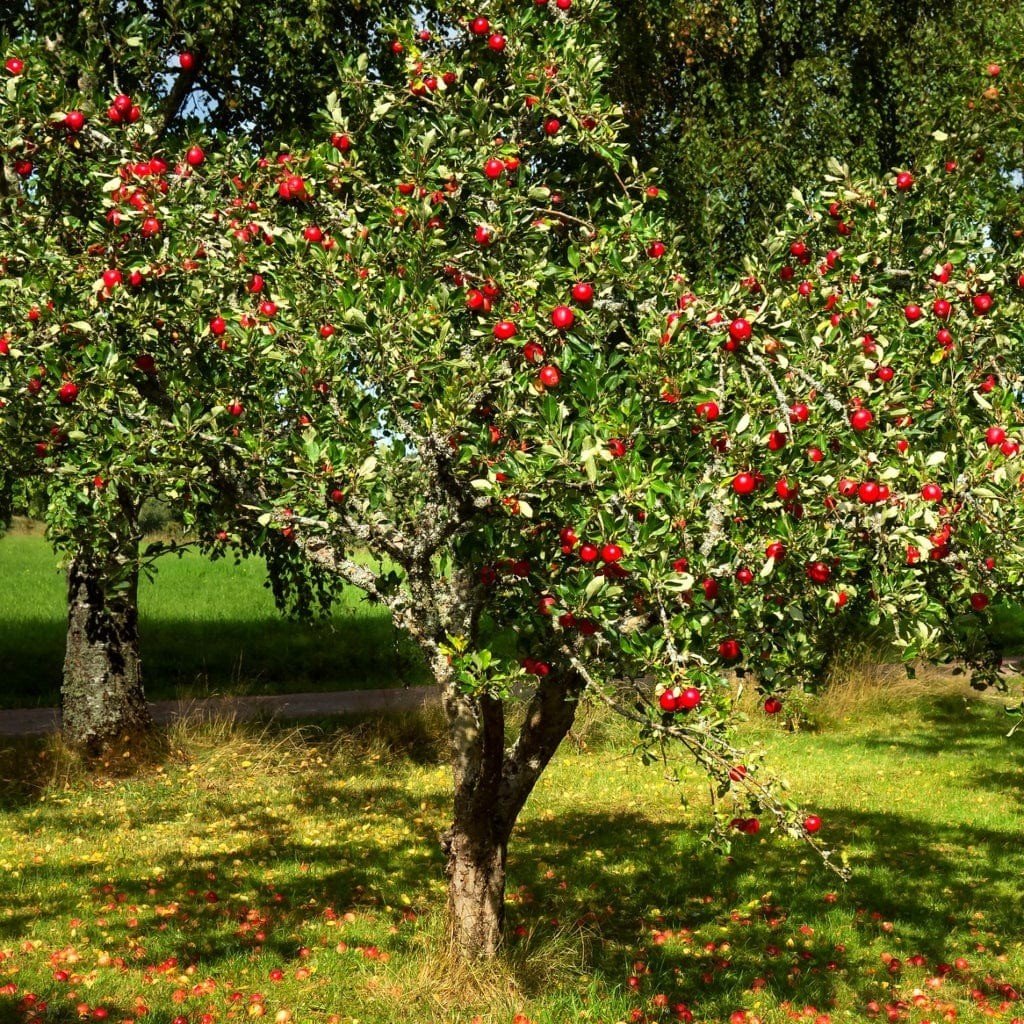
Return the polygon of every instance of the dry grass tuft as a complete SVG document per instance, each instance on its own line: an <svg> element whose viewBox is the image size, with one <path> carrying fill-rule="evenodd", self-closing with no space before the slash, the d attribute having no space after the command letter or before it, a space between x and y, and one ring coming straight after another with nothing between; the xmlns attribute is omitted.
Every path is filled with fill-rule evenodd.
<svg viewBox="0 0 1024 1024"><path fill-rule="evenodd" d="M386 996L395 998L395 1019L400 1019L402 1008L412 1004L429 1008L431 1019L448 1020L457 1012L479 1014L490 1020L511 1020L524 1002L553 987L571 987L587 972L592 950L592 937L581 929L562 928L542 935L534 931L516 939L492 961L471 962L459 958L452 947L444 915L433 916L419 933L417 955L408 959L409 971L402 971L391 993L374 992L375 1002Z"/></svg>
<svg viewBox="0 0 1024 1024"><path fill-rule="evenodd" d="M956 674L953 668L920 663L914 664L914 678L909 677L903 663L885 663L879 659L878 652L866 647L851 650L840 660L834 661L825 687L815 702L813 712L814 721L821 726L836 726L868 712L879 714L897 711L925 698L960 696L977 698L978 694L969 686L969 675L965 673Z"/></svg>

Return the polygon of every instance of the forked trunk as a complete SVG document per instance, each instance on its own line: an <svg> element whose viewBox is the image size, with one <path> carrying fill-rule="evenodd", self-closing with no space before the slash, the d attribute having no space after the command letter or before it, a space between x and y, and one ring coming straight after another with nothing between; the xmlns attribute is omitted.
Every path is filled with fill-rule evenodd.
<svg viewBox="0 0 1024 1024"><path fill-rule="evenodd" d="M572 724L582 683L575 675L539 682L516 742L506 751L504 744L504 707L500 700L484 695L472 698L447 688L444 696L455 782L453 825L442 840L447 859L449 929L455 950L466 959L491 958L499 951L503 934L507 843L520 812L534 786Z"/></svg>
<svg viewBox="0 0 1024 1024"><path fill-rule="evenodd" d="M117 569L79 554L68 570L68 624L62 687L63 735L71 745L97 753L113 741L133 738L150 727L151 719L143 691L138 643L137 585L138 573L135 567Z"/></svg>

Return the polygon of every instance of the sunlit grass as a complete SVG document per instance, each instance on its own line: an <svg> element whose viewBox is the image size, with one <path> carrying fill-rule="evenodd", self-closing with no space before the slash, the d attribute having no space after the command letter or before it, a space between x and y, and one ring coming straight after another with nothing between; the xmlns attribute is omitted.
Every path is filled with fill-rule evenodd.
<svg viewBox="0 0 1024 1024"><path fill-rule="evenodd" d="M708 788L689 772L680 793L632 755L620 728L590 730L585 748L567 743L526 809L513 841L509 865L509 952L498 966L452 975L440 941L443 886L438 834L447 823L449 779L435 725L417 718L304 731L177 726L161 765L128 778L89 782L65 765L42 793L9 783L0 830L0 987L10 1011L30 992L49 1003L42 1020L70 1021L101 1006L113 1020L143 1019L201 1024L259 1015L304 1021L511 1021L517 1012L534 1022L672 1020L683 1002L697 1021L724 1021L740 1009L778 1023L797 1015L861 1021L874 1011L908 1022L1007 1020L1023 1015L1014 997L1024 981L1020 888L1024 867L1021 761L997 703L951 696L912 703L877 719L866 707L830 731L786 733L759 721L744 733L785 770L793 796L822 814L825 838L846 850L855 876L844 886L789 839L743 837L728 860L704 847ZM9 753L0 776L48 778L55 755L27 747Z"/></svg>
<svg viewBox="0 0 1024 1024"><path fill-rule="evenodd" d="M316 625L289 621L277 611L262 561L248 558L237 565L230 558L213 562L194 553L161 558L155 580L140 584L140 637L147 694L153 699L204 696L215 693L274 693L382 687L400 684L403 674L419 683L418 668L401 664L394 647L394 631L383 611L367 604L358 591L348 592L331 618ZM41 536L16 532L0 539L0 707L56 704L60 683L66 614L64 578L54 554Z"/></svg>

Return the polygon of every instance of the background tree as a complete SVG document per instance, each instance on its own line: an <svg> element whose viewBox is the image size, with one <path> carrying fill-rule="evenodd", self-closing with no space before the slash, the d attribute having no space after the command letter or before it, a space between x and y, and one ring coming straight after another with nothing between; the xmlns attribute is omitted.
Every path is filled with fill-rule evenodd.
<svg viewBox="0 0 1024 1024"><path fill-rule="evenodd" d="M616 53L617 73L611 85L626 110L635 146L660 168L675 211L686 230L685 257L689 268L733 265L766 231L796 183L814 181L825 158L837 157L859 175L882 175L893 167L918 168L936 160L959 158L962 172L973 175L991 221L1020 226L1020 131L1006 115L1006 93L1020 90L1021 67L1016 56L1024 50L1024 22L1017 7L983 0L981 4L952 0L935 3L870 0L846 2L731 0L705 3L634 3L618 5L608 49ZM957 45L949 45L954 25Z"/></svg>

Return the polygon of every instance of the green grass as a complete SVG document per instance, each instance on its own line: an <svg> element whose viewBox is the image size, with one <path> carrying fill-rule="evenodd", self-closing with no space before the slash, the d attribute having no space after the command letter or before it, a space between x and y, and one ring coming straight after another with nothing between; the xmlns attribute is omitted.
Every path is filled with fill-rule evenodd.
<svg viewBox="0 0 1024 1024"><path fill-rule="evenodd" d="M898 1020L979 1022L1024 1016L998 986L1024 987L1022 798L1024 771L997 704L947 697L913 704L876 720L867 712L831 731L789 734L760 723L745 733L787 771L794 796L822 813L826 840L844 847L854 869L853 881L841 884L793 841L765 835L741 839L728 860L700 842L708 821L705 783L684 774L685 808L658 768L640 766L620 732L561 752L525 810L509 854L509 955L494 969L449 977L441 943L442 865L436 838L448 818L448 776L431 733L415 720L383 724L391 742L335 726L303 736L269 731L245 741L223 729L172 736L172 756L159 767L130 778L52 785L40 795L9 785L0 827L0 1010L0 1020L20 1020L14 1006L29 992L48 1002L42 1021L70 1022L100 1006L116 1021L137 1018L163 1024L181 1014L191 1024L247 1019L255 1005L268 1017L329 1024L456 1021L510 1024L517 1012L536 1024L674 1019L656 1004L686 1002L697 1021L724 1021L740 1009L781 1024L794 1014L836 1022L865 1020L872 1002L895 1005ZM22 748L9 754L0 774L49 762ZM938 964L967 961L941 981ZM890 955L904 964L896 974L886 968Z"/></svg>
<svg viewBox="0 0 1024 1024"><path fill-rule="evenodd" d="M193 552L162 558L155 581L140 584L140 641L147 694L154 700L205 696L216 693L277 693L386 687L400 683L403 672L419 682L416 667L401 667L394 646L394 632L385 614L367 604L355 590L348 593L331 619L315 625L287 621L276 609L261 560L249 559L237 566L228 558L213 563ZM56 558L42 536L17 531L0 539L0 679L0 707L48 705L58 702L65 634L65 583Z"/></svg>

